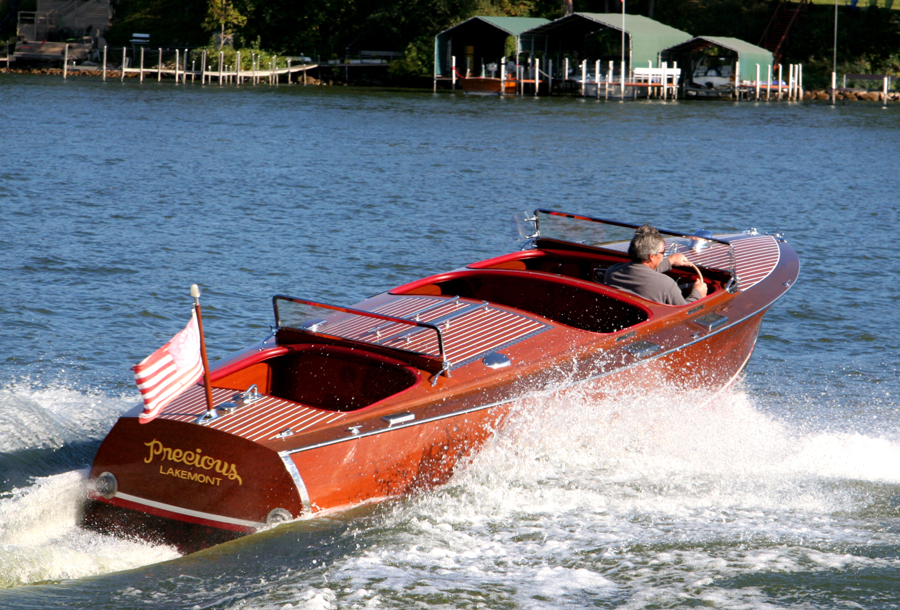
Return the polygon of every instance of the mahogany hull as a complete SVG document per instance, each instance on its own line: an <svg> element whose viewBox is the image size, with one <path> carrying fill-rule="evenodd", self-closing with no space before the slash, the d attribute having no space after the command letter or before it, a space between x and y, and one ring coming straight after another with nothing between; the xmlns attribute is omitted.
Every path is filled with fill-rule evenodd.
<svg viewBox="0 0 900 610"><path fill-rule="evenodd" d="M628 310L613 290L573 278L546 273L553 249L510 255L400 287L359 304L366 312L397 312L445 324L445 348L455 366L438 370L394 355L389 320L375 327L332 322L334 335L290 330L221 364L212 374L214 402L221 407L238 390L257 385L263 399L203 426L196 421L205 408L201 387L189 391L150 424L137 424L138 408L122 417L101 445L91 470L84 525L93 529L137 535L193 551L284 520L353 507L430 489L447 482L460 462L474 454L509 421L522 401L574 393L595 400L682 390L712 397L734 382L752 355L764 313L798 276L800 264L790 247L773 241L743 268L746 291L727 291L711 272L710 295L699 304L677 308L635 300ZM558 299L630 319L627 326L598 329L593 316L574 316L539 303ZM496 280L505 282L492 298L516 302L514 307L477 302L478 295L449 297L480 289ZM352 342L372 334L373 328L390 336L364 345ZM115 479L112 491L95 485L105 472ZM585 253L592 267L603 256L614 262L617 255ZM494 368L486 355L502 353L507 361ZM368 393L368 404L344 406ZM515 286L526 286L524 296L515 295ZM577 258L583 254L571 251L560 256ZM406 330L404 344L416 343Z"/></svg>

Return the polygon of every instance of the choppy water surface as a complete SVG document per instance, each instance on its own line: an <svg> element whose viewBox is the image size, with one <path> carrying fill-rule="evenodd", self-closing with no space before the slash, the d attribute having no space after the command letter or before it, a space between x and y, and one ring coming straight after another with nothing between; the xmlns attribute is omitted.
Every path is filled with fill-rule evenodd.
<svg viewBox="0 0 900 610"><path fill-rule="evenodd" d="M742 103L612 103L567 99L498 99L375 90L187 87L0 75L0 109L5 141L0 187L0 607L161 608L659 608L680 606L848 608L900 607L900 449L897 256L900 108ZM138 398L128 369L179 330L189 317L191 282L202 286L207 340L213 360L264 336L272 322L270 295L280 292L348 304L396 284L514 249L509 216L539 205L685 230L755 228L783 232L802 257L801 281L769 313L744 382L712 409L697 409L691 395L660 395L601 403L583 397L537 398L521 405L515 423L440 490L327 519L296 522L194 555L83 532L75 526L84 473L108 427Z"/></svg>

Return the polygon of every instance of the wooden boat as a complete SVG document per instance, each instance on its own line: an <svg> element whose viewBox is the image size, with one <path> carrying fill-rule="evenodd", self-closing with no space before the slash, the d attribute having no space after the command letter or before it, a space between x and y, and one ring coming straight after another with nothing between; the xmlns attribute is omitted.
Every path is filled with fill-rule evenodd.
<svg viewBox="0 0 900 610"><path fill-rule="evenodd" d="M749 232L716 236L663 231L669 252L682 252L699 268L709 295L685 306L660 305L595 281L609 265L624 261L634 225L540 209L523 221L527 248L406 284L346 308L283 295L273 297L276 325L269 338L219 363L210 374L216 418L208 418L203 385L192 386L150 423L139 425L140 406L122 415L101 445L92 466L83 522L89 528L168 542L187 552L249 533L271 524L395 497L447 482L460 459L473 453L504 424L517 402L526 397L578 388L597 396L657 389L662 385L716 393L733 382L750 359L765 311L796 281L799 259L782 237ZM670 274L692 283L696 271L678 268Z"/></svg>
<svg viewBox="0 0 900 610"><path fill-rule="evenodd" d="M503 94L510 95L515 94L516 90L516 81L512 79L507 79L504 81L498 78L486 77L467 77L460 79L460 86L463 92L474 95L496 95L500 94L502 89Z"/></svg>

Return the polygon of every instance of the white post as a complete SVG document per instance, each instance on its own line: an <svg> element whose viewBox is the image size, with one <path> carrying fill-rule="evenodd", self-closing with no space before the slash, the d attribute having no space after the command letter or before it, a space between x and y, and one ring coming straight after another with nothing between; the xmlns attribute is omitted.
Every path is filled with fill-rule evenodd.
<svg viewBox="0 0 900 610"><path fill-rule="evenodd" d="M836 102L836 72L832 72L831 89L832 89L831 102L833 106Z"/></svg>
<svg viewBox="0 0 900 610"><path fill-rule="evenodd" d="M548 76L548 96L553 94L552 93L553 67L553 60L549 58L548 63L548 68L547 72Z"/></svg>
<svg viewBox="0 0 900 610"><path fill-rule="evenodd" d="M138 81L142 83L144 78L144 61L145 49L142 45L141 47L139 73L140 77Z"/></svg>
<svg viewBox="0 0 900 610"><path fill-rule="evenodd" d="M794 65L789 63L788 70L788 101L793 101L793 97L794 77Z"/></svg>
<svg viewBox="0 0 900 610"><path fill-rule="evenodd" d="M586 60L583 60L581 67L581 96L584 97L585 95L585 91L586 69Z"/></svg>
<svg viewBox="0 0 900 610"><path fill-rule="evenodd" d="M291 78L291 60L290 57L287 61L287 81L288 85L292 85Z"/></svg>
<svg viewBox="0 0 900 610"><path fill-rule="evenodd" d="M778 75L777 80L778 80L777 84L778 90L778 100L781 101L782 97L782 85L783 81L782 64L778 64Z"/></svg>
<svg viewBox="0 0 900 610"><path fill-rule="evenodd" d="M218 63L218 85L222 86L223 82L223 70L224 52L220 50L219 54Z"/></svg>
<svg viewBox="0 0 900 610"><path fill-rule="evenodd" d="M456 84L456 72L457 74L456 65L456 57L451 55L451 80L452 90L456 91L455 90Z"/></svg>
<svg viewBox="0 0 900 610"><path fill-rule="evenodd" d="M678 82L679 78L678 73L678 62L673 62L672 84L673 96L673 100L678 100Z"/></svg>
<svg viewBox="0 0 900 610"><path fill-rule="evenodd" d="M239 87L241 84L241 54L239 50L236 53L236 83Z"/></svg>
<svg viewBox="0 0 900 610"><path fill-rule="evenodd" d="M883 76L883 106L888 106L888 96L890 76Z"/></svg>
<svg viewBox="0 0 900 610"><path fill-rule="evenodd" d="M569 67L569 59L567 56L565 59L564 57L563 79L566 83L563 87L567 89L568 84L567 86Z"/></svg>
<svg viewBox="0 0 900 610"><path fill-rule="evenodd" d="M621 61L620 77L621 89L621 98L624 102L625 90L625 62Z"/></svg>
<svg viewBox="0 0 900 610"><path fill-rule="evenodd" d="M597 98L598 100L600 97L600 60L596 60L595 65L595 79Z"/></svg>
<svg viewBox="0 0 900 610"><path fill-rule="evenodd" d="M500 94L502 97L505 93L506 73L506 59L504 56L500 61Z"/></svg>
<svg viewBox="0 0 900 610"><path fill-rule="evenodd" d="M667 100L668 87L667 76L668 62L661 62L660 66L661 68L662 97L664 102Z"/></svg>
<svg viewBox="0 0 900 610"><path fill-rule="evenodd" d="M206 81L205 80L207 64L207 52L204 48L201 53L201 85L205 85Z"/></svg>
<svg viewBox="0 0 900 610"><path fill-rule="evenodd" d="M68 44L65 45L64 55L64 59L63 76L64 80L67 79L68 56Z"/></svg>
<svg viewBox="0 0 900 610"><path fill-rule="evenodd" d="M755 97L756 101L759 101L760 95L760 66L757 62L756 67L755 92Z"/></svg>
<svg viewBox="0 0 900 610"><path fill-rule="evenodd" d="M798 78L797 76L798 84L798 92L799 96L798 99L802 101L804 96L803 89L803 77L802 64L797 64L797 68Z"/></svg>
<svg viewBox="0 0 900 610"><path fill-rule="evenodd" d="M533 61L534 69L535 89L534 96L536 97L538 96L540 81L540 63L541 63L539 58L534 58L534 63Z"/></svg>
<svg viewBox="0 0 900 610"><path fill-rule="evenodd" d="M123 46L123 53L121 71L121 82L124 82L126 66L127 64L127 49Z"/></svg>
<svg viewBox="0 0 900 610"><path fill-rule="evenodd" d="M767 67L767 83L766 96L766 100L769 101L771 96L772 72L772 66L770 63Z"/></svg>
<svg viewBox="0 0 900 610"><path fill-rule="evenodd" d="M158 65L157 69L158 77L158 82L161 82L162 59L162 48L158 48Z"/></svg>
<svg viewBox="0 0 900 610"><path fill-rule="evenodd" d="M735 80L735 97L736 101L740 101L740 87L741 81L740 74L740 62L738 59L735 63L735 72L734 76Z"/></svg>
<svg viewBox="0 0 900 610"><path fill-rule="evenodd" d="M180 54L180 50L176 48L175 63L175 71L174 69L175 84L179 84L179 74Z"/></svg>
<svg viewBox="0 0 900 610"><path fill-rule="evenodd" d="M107 47L108 46L104 45L103 50L103 61L102 80L105 82L107 79Z"/></svg>
<svg viewBox="0 0 900 610"><path fill-rule="evenodd" d="M611 86L613 71L614 63L611 59L609 62L606 82L605 91L605 99L608 100L609 98L609 91Z"/></svg>

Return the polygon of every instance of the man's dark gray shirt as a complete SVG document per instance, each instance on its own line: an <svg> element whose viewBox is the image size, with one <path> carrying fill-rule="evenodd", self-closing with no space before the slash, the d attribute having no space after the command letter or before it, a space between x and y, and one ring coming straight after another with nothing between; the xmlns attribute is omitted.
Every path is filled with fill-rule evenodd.
<svg viewBox="0 0 900 610"><path fill-rule="evenodd" d="M618 264L611 267L606 271L604 282L610 286L624 290L653 301L670 305L684 305L700 298L700 293L694 288L685 300L677 284L671 277L663 274L671 268L671 263L665 257L656 270L652 269L644 264L632 262Z"/></svg>

